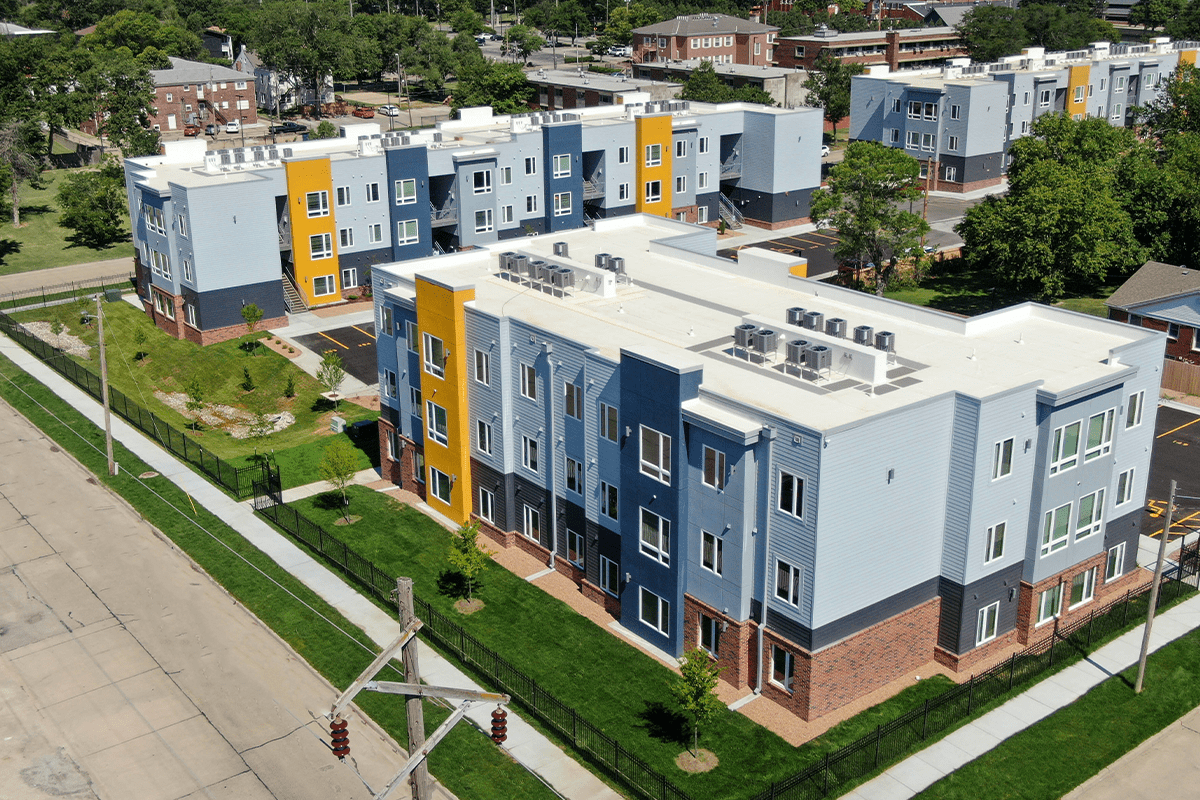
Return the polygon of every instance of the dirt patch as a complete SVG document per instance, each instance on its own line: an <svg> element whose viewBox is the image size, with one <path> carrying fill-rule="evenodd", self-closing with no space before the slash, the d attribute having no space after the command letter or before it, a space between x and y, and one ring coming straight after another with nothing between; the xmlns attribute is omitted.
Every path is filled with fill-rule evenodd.
<svg viewBox="0 0 1200 800"><path fill-rule="evenodd" d="M43 321L25 323L21 326L25 332L69 354L90 360L91 347L83 342L79 337L69 333L66 327L58 334L53 334L52 323Z"/></svg>
<svg viewBox="0 0 1200 800"><path fill-rule="evenodd" d="M237 439L249 438L255 431L255 414L244 409L218 404L206 404L198 411L187 408L188 398L187 393L168 393L158 390L155 394L156 399L175 410L190 420L197 420L207 427L223 431ZM263 436L281 431L295 423L295 417L289 412L284 411L266 415Z"/></svg>
<svg viewBox="0 0 1200 800"><path fill-rule="evenodd" d="M717 237L718 241L723 241L727 239L735 238L743 236L744 234L735 230L727 228L724 234L718 232Z"/></svg>
<svg viewBox="0 0 1200 800"><path fill-rule="evenodd" d="M711 751L700 748L695 756L688 750L676 757L676 765L682 770L689 773L702 773L710 771L720 764L717 756Z"/></svg>
<svg viewBox="0 0 1200 800"><path fill-rule="evenodd" d="M348 519L344 516L340 517L333 523L338 526L345 526L354 524L362 519L361 515L350 515Z"/></svg>
<svg viewBox="0 0 1200 800"><path fill-rule="evenodd" d="M380 411L380 398L377 393L372 395L363 395L352 397L346 397L344 400L369 410Z"/></svg>
<svg viewBox="0 0 1200 800"><path fill-rule="evenodd" d="M270 337L259 340L262 345L267 348L290 359L295 359L301 355L301 351L298 349L281 341L277 341L274 337ZM293 352L288 352L290 348Z"/></svg>
<svg viewBox="0 0 1200 800"><path fill-rule="evenodd" d="M455 610L461 614L468 615L472 614L480 610L484 607L483 601L479 599L473 599L471 600L459 600L454 603Z"/></svg>

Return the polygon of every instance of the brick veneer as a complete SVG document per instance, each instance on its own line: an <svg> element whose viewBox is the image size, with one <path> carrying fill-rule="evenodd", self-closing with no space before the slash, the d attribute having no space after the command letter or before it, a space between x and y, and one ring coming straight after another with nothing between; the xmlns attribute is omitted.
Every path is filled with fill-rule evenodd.
<svg viewBox="0 0 1200 800"><path fill-rule="evenodd" d="M1058 625L1073 621L1090 613L1101 604L1101 599L1125 588L1128 584L1125 576L1105 586L1104 575L1107 552L1101 553L1034 584L1021 581L1016 628L1019 643L1027 645L1044 638ZM1076 575L1087 571L1093 567L1098 567L1093 599L1073 609L1069 608L1072 578ZM1048 621L1040 625L1036 624L1040 594L1058 583L1063 583L1060 613L1057 622Z"/></svg>
<svg viewBox="0 0 1200 800"><path fill-rule="evenodd" d="M197 329L185 322L184 300L181 295L170 295L152 287L148 290L170 300L174 315L174 319L158 312L155 308L152 300L142 299L143 306L155 325L177 339L190 341L201 346L232 340L246 334L246 326L242 324L209 329ZM284 327L289 323L286 316L262 319L256 329L262 331L272 328ZM135 269L138 273L139 286L142 276L142 268L135 262Z"/></svg>
<svg viewBox="0 0 1200 800"><path fill-rule="evenodd" d="M750 621L739 622L716 609L686 594L684 600L684 644L687 650L699 645L700 614L716 619L725 628L719 632L716 650L722 679L740 689L751 687L754 667L752 660L754 648L751 644L752 637L756 632L757 626Z"/></svg>
<svg viewBox="0 0 1200 800"><path fill-rule="evenodd" d="M748 217L744 217L744 223L751 226L768 230L776 230L797 225L806 224L812 221L810 217L804 217L774 222L768 222L755 219Z"/></svg>
<svg viewBox="0 0 1200 800"><path fill-rule="evenodd" d="M1195 345L1200 343L1200 334L1195 328L1180 325L1178 338L1174 340L1168 339L1165 352L1166 357L1194 364L1200 364L1200 350L1193 349ZM1168 327L1167 321L1146 317L1140 319L1141 327L1167 333ZM1109 319L1120 322L1128 322L1129 314L1125 310L1117 309L1109 309Z"/></svg>
<svg viewBox="0 0 1200 800"><path fill-rule="evenodd" d="M998 653L1006 650L1019 642L1019 634L1017 630L1013 629L982 645L973 648L965 653L957 654L939 647L934 650L934 659L940 664L955 672L960 672L972 670L979 664L989 662Z"/></svg>
<svg viewBox="0 0 1200 800"><path fill-rule="evenodd" d="M425 499L425 483L416 480L415 454L420 452L420 448L410 440L398 433L398 438L402 445L398 460L389 451L388 434L396 429L383 417L378 419L379 447L382 478Z"/></svg>

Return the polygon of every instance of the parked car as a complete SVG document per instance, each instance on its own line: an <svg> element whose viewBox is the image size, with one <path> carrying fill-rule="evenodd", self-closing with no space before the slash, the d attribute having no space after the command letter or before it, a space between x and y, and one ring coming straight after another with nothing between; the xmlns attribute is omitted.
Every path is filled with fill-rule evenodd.
<svg viewBox="0 0 1200 800"><path fill-rule="evenodd" d="M503 41L503 36L496 33L492 33L489 37L491 41Z"/></svg>
<svg viewBox="0 0 1200 800"><path fill-rule="evenodd" d="M241 132L241 125L239 120L231 120L227 122L225 129L227 133L234 134Z"/></svg>
<svg viewBox="0 0 1200 800"><path fill-rule="evenodd" d="M219 126L215 124L210 123L205 126L204 131L205 135L212 136L217 136L219 132Z"/></svg>
<svg viewBox="0 0 1200 800"><path fill-rule="evenodd" d="M366 119L374 118L375 114L375 110L372 107L364 106L356 106L353 112L353 116Z"/></svg>
<svg viewBox="0 0 1200 800"><path fill-rule="evenodd" d="M386 116L393 117L399 115L399 107L389 104L377 107L376 111L381 114Z"/></svg>
<svg viewBox="0 0 1200 800"><path fill-rule="evenodd" d="M475 36L475 40L478 46L483 46L489 39L484 35L480 34Z"/></svg>
<svg viewBox="0 0 1200 800"><path fill-rule="evenodd" d="M824 158L830 154L830 147L827 145L821 145L821 157Z"/></svg>
<svg viewBox="0 0 1200 800"><path fill-rule="evenodd" d="M306 133L310 130L307 126L293 121L287 121L270 126L269 132L273 134L286 133Z"/></svg>
<svg viewBox="0 0 1200 800"><path fill-rule="evenodd" d="M188 124L184 125L184 137L191 137L198 136L201 132L201 128L198 124Z"/></svg>
<svg viewBox="0 0 1200 800"><path fill-rule="evenodd" d="M632 55L632 48L629 46L619 46L615 45L610 47L607 51L609 55L619 57L628 57Z"/></svg>

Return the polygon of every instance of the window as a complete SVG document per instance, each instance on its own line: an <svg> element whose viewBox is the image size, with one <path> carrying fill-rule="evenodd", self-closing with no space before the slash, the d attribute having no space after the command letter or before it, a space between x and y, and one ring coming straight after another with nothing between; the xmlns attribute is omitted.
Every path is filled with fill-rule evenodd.
<svg viewBox="0 0 1200 800"><path fill-rule="evenodd" d="M1060 583L1053 587L1039 594L1039 606L1037 623L1042 624L1057 617L1060 613L1062 602L1062 584Z"/></svg>
<svg viewBox="0 0 1200 800"><path fill-rule="evenodd" d="M398 396L398 387L397 376L395 372L391 370L385 370L386 393L388 397L394 398Z"/></svg>
<svg viewBox="0 0 1200 800"><path fill-rule="evenodd" d="M709 185L708 178L708 172L699 172L697 175L697 190L707 189Z"/></svg>
<svg viewBox="0 0 1200 800"><path fill-rule="evenodd" d="M523 532L525 536L535 541L541 542L541 529L540 512L536 509L528 505L524 505L523 522Z"/></svg>
<svg viewBox="0 0 1200 800"><path fill-rule="evenodd" d="M583 534L567 529L567 556L569 561L581 567L585 564L585 546Z"/></svg>
<svg viewBox="0 0 1200 800"><path fill-rule="evenodd" d="M526 175L535 175L537 171L537 160L533 157L526 157L524 160L524 170Z"/></svg>
<svg viewBox="0 0 1200 800"><path fill-rule="evenodd" d="M781 599L790 604L798 607L800 603L801 568L789 564L781 560L777 560L776 581L776 597Z"/></svg>
<svg viewBox="0 0 1200 800"><path fill-rule="evenodd" d="M527 213L534 213L538 211L538 199L537 195L527 195L526 198Z"/></svg>
<svg viewBox="0 0 1200 800"><path fill-rule="evenodd" d="M1029 106L1030 101L1030 92L1024 92L1023 99L1023 105Z"/></svg>
<svg viewBox="0 0 1200 800"><path fill-rule="evenodd" d="M617 442L619 438L618 419L617 407L601 402L599 408L599 420L600 436L613 442Z"/></svg>
<svg viewBox="0 0 1200 800"><path fill-rule="evenodd" d="M760 55L761 51L762 43L757 41L756 41L754 45L754 55Z"/></svg>
<svg viewBox="0 0 1200 800"><path fill-rule="evenodd" d="M353 228L343 228L339 230L339 246L343 248L353 248Z"/></svg>
<svg viewBox="0 0 1200 800"><path fill-rule="evenodd" d="M311 218L325 216L329 216L328 192L324 191L306 193L307 216Z"/></svg>
<svg viewBox="0 0 1200 800"><path fill-rule="evenodd" d="M367 226L368 236L368 243L374 244L382 242L382 223L374 223Z"/></svg>
<svg viewBox="0 0 1200 800"><path fill-rule="evenodd" d="M325 296L334 294L337 291L335 277L333 274L313 277L313 290L314 296Z"/></svg>
<svg viewBox="0 0 1200 800"><path fill-rule="evenodd" d="M554 216L560 216L569 215L572 211L572 195L569 191L565 193L557 193L553 195L554 207Z"/></svg>
<svg viewBox="0 0 1200 800"><path fill-rule="evenodd" d="M957 182L957 167L951 166L945 166L943 171L944 175L943 179L948 182Z"/></svg>
<svg viewBox="0 0 1200 800"><path fill-rule="evenodd" d="M936 135L931 133L924 133L922 136L922 141L921 146L922 150L933 152L936 148Z"/></svg>
<svg viewBox="0 0 1200 800"><path fill-rule="evenodd" d="M1041 543L1041 554L1044 556L1066 547L1069 530L1072 503L1068 503L1045 513Z"/></svg>
<svg viewBox="0 0 1200 800"><path fill-rule="evenodd" d="M618 194L619 200L628 200L630 195L629 189L630 185L627 183L621 183L618 187Z"/></svg>
<svg viewBox="0 0 1200 800"><path fill-rule="evenodd" d="M583 466L581 462L566 456L565 466L566 470L566 481L567 489L578 494L582 494L584 490L583 477Z"/></svg>
<svg viewBox="0 0 1200 800"><path fill-rule="evenodd" d="M1054 435L1052 457L1049 473L1052 475L1075 467L1078 463L1081 426L1082 422L1075 422L1055 430Z"/></svg>
<svg viewBox="0 0 1200 800"><path fill-rule="evenodd" d="M894 129L890 129L889 141L892 143L900 143L900 135L901 131L897 128L892 128Z"/></svg>
<svg viewBox="0 0 1200 800"><path fill-rule="evenodd" d="M1069 608L1074 608L1092 600L1094 596L1098 567L1092 567L1086 571L1076 574L1072 580Z"/></svg>
<svg viewBox="0 0 1200 800"><path fill-rule="evenodd" d="M960 106L956 104L952 104L950 108L950 118L953 120L960 120Z"/></svg>
<svg viewBox="0 0 1200 800"><path fill-rule="evenodd" d="M345 268L341 270L341 276L343 289L348 289L358 287L357 274L357 268L352 267L350 268Z"/></svg>
<svg viewBox="0 0 1200 800"><path fill-rule="evenodd" d="M1023 135L1029 133L1029 121L1023 120L1021 123L1021 134Z"/></svg>
<svg viewBox="0 0 1200 800"><path fill-rule="evenodd" d="M699 137L698 142L698 150L700 154L704 154L708 153L709 149L709 137Z"/></svg>
<svg viewBox="0 0 1200 800"><path fill-rule="evenodd" d="M618 147L618 164L624 164L629 162L630 148L626 146Z"/></svg>
<svg viewBox="0 0 1200 800"><path fill-rule="evenodd" d="M443 445L448 445L447 410L430 400L426 402L426 419L428 436L433 441Z"/></svg>
<svg viewBox="0 0 1200 800"><path fill-rule="evenodd" d="M491 425L483 420L477 420L477 447L482 453L489 454L493 453L492 440L492 429Z"/></svg>
<svg viewBox="0 0 1200 800"><path fill-rule="evenodd" d="M416 323L412 321L405 321L407 347L409 351L414 353L418 352L418 331Z"/></svg>
<svg viewBox="0 0 1200 800"><path fill-rule="evenodd" d="M924 119L929 120L937 120L938 107L937 103L932 103L926 102L924 105Z"/></svg>
<svg viewBox="0 0 1200 800"><path fill-rule="evenodd" d="M662 144L651 144L645 146L645 167L651 167L660 166L662 162Z"/></svg>
<svg viewBox="0 0 1200 800"><path fill-rule="evenodd" d="M426 332L423 336L423 360L425 372L440 378L445 378L445 352L443 340Z"/></svg>
<svg viewBox="0 0 1200 800"><path fill-rule="evenodd" d="M1126 412L1125 429L1136 427L1141 424L1144 399L1144 391L1139 391L1129 397L1126 408Z"/></svg>
<svg viewBox="0 0 1200 800"><path fill-rule="evenodd" d="M538 442L534 439L523 436L522 458L522 462L524 466L534 472L538 472Z"/></svg>
<svg viewBox="0 0 1200 800"><path fill-rule="evenodd" d="M491 184L491 174L490 170L484 170L480 171L475 171L472 178L474 195L490 193L492 189Z"/></svg>
<svg viewBox="0 0 1200 800"><path fill-rule="evenodd" d="M451 482L449 476L434 467L429 467L430 479L430 490L432 495L446 504L450 503Z"/></svg>
<svg viewBox="0 0 1200 800"><path fill-rule="evenodd" d="M499 181L501 185L510 185L512 182L512 170L511 166L499 167Z"/></svg>
<svg viewBox="0 0 1200 800"><path fill-rule="evenodd" d="M175 317L173 300L156 291L152 292L154 304L156 311L169 319L174 319Z"/></svg>
<svg viewBox="0 0 1200 800"><path fill-rule="evenodd" d="M803 519L804 501L804 479L784 471L780 471L779 498L778 506L779 510Z"/></svg>
<svg viewBox="0 0 1200 800"><path fill-rule="evenodd" d="M1083 102L1085 98L1085 87L1081 85L1075 87L1074 93L1074 97L1073 102L1078 103Z"/></svg>
<svg viewBox="0 0 1200 800"><path fill-rule="evenodd" d="M521 385L520 389L522 396L534 401L537 401L537 378L535 368L531 365L522 363L520 366L520 375Z"/></svg>
<svg viewBox="0 0 1200 800"><path fill-rule="evenodd" d="M192 327L198 327L196 310L194 305L188 303L184 303L185 318L185 322Z"/></svg>
<svg viewBox="0 0 1200 800"><path fill-rule="evenodd" d="M616 562L604 556L600 556L600 575L599 575L601 587L605 592L613 596L617 596L619 589L619 566Z"/></svg>
<svg viewBox="0 0 1200 800"><path fill-rule="evenodd" d="M554 155L552 160L553 170L553 178L565 178L571 176L571 158L569 154Z"/></svg>
<svg viewBox="0 0 1200 800"><path fill-rule="evenodd" d="M401 221L397 223L397 245L404 245L417 243L419 241L418 222L415 218L411 220Z"/></svg>
<svg viewBox="0 0 1200 800"><path fill-rule="evenodd" d="M979 610L977 617L977 623L975 645L979 645L996 638L999 606L998 601Z"/></svg>
<svg viewBox="0 0 1200 800"><path fill-rule="evenodd" d="M577 419L582 419L583 410L582 407L582 387L572 383L564 383L564 411L567 416Z"/></svg>
<svg viewBox="0 0 1200 800"><path fill-rule="evenodd" d="M618 520L618 488L614 485L602 481L600 488L600 503L601 513L613 520Z"/></svg>
<svg viewBox="0 0 1200 800"><path fill-rule="evenodd" d="M711 533L702 530L702 564L703 568L719 576L723 574L723 540Z"/></svg>
<svg viewBox="0 0 1200 800"><path fill-rule="evenodd" d="M489 522L495 522L495 501L494 492L481 488L479 489L478 516Z"/></svg>
<svg viewBox="0 0 1200 800"><path fill-rule="evenodd" d="M188 223L188 218L184 215L181 214L176 216L177 227L179 232L179 235L184 238L188 238L189 234Z"/></svg>
<svg viewBox="0 0 1200 800"><path fill-rule="evenodd" d="M331 233L310 235L310 256L312 260L319 260L333 257Z"/></svg>
<svg viewBox="0 0 1200 800"><path fill-rule="evenodd" d="M724 489L726 472L726 460L725 453L706 446L703 449L703 482L707 485L720 490Z"/></svg>
<svg viewBox="0 0 1200 800"><path fill-rule="evenodd" d="M337 187L335 191L336 197L336 202L339 207L348 205L351 203L349 187Z"/></svg>
<svg viewBox="0 0 1200 800"><path fill-rule="evenodd" d="M1106 565L1106 582L1112 581L1124 574L1125 563L1126 543L1122 542L1108 550Z"/></svg>
<svg viewBox="0 0 1200 800"><path fill-rule="evenodd" d="M646 625L657 630L664 635L668 635L669 625L669 604L667 600L659 597L643 587L640 591L640 607L639 618Z"/></svg>
<svg viewBox="0 0 1200 800"><path fill-rule="evenodd" d="M410 387L410 402L412 415L421 416L423 410L422 397L420 390L415 388Z"/></svg>
<svg viewBox="0 0 1200 800"><path fill-rule="evenodd" d="M512 205L505 205L501 207L501 224L508 224L514 222L514 213Z"/></svg>
<svg viewBox="0 0 1200 800"><path fill-rule="evenodd" d="M661 202L662 198L661 181L656 180L645 183L645 202L649 204Z"/></svg>
<svg viewBox="0 0 1200 800"><path fill-rule="evenodd" d="M376 182L372 182L365 185L366 202L371 203L378 202L380 198L379 191L379 184Z"/></svg>
<svg viewBox="0 0 1200 800"><path fill-rule="evenodd" d="M671 437L667 435L641 425L640 444L640 472L669 485L671 478Z"/></svg>
<svg viewBox="0 0 1200 800"><path fill-rule="evenodd" d="M1051 102L1051 90L1045 89L1040 91L1039 102L1040 107L1045 108L1049 107Z"/></svg>
<svg viewBox="0 0 1200 800"><path fill-rule="evenodd" d="M908 110L907 115L909 119L920 119L921 117L922 103L918 101L908 101Z"/></svg>
<svg viewBox="0 0 1200 800"><path fill-rule="evenodd" d="M952 151L957 151L959 143L959 137L951 135L948 138L947 150Z"/></svg>
<svg viewBox="0 0 1200 800"><path fill-rule="evenodd" d="M486 385L490 385L490 354L480 350L475 350L475 380L480 383Z"/></svg>
<svg viewBox="0 0 1200 800"><path fill-rule="evenodd" d="M718 655L718 651L720 635L720 629L718 620L700 612L699 617L699 630L698 637L699 645L707 652L714 657Z"/></svg>
<svg viewBox="0 0 1200 800"><path fill-rule="evenodd" d="M709 209L706 205L697 206L697 223L702 224L707 223L709 219L708 215Z"/></svg>
<svg viewBox="0 0 1200 800"><path fill-rule="evenodd" d="M675 158L685 158L687 151L687 141L684 139L680 139L675 141Z"/></svg>
<svg viewBox="0 0 1200 800"><path fill-rule="evenodd" d="M194 282L194 275L190 260L184 258L182 262L183 279L188 282Z"/></svg>
<svg viewBox="0 0 1200 800"><path fill-rule="evenodd" d="M173 93L166 93L166 101L169 102L173 102Z"/></svg>
<svg viewBox="0 0 1200 800"><path fill-rule="evenodd" d="M670 533L670 521L642 507L641 512L641 534L640 549L643 554L665 565L669 565Z"/></svg>
<svg viewBox="0 0 1200 800"><path fill-rule="evenodd" d="M901 110L902 100L898 97L892 99L891 108L891 112L895 113L899 113Z"/></svg>
<svg viewBox="0 0 1200 800"><path fill-rule="evenodd" d="M792 687L794 664L793 654L778 645L772 644L772 670L771 681L790 693Z"/></svg>
<svg viewBox="0 0 1200 800"><path fill-rule="evenodd" d="M682 193L686 192L687 180L686 176L682 175L675 177L675 193Z"/></svg>
<svg viewBox="0 0 1200 800"><path fill-rule="evenodd" d="M906 148L913 149L919 148L920 140L920 133L916 131L906 131L906 140L905 144Z"/></svg>
<svg viewBox="0 0 1200 800"><path fill-rule="evenodd" d="M1006 522L1001 522L987 529L987 535L985 547L985 564L997 560L1003 556L1004 548L1004 542L1006 530Z"/></svg>
<svg viewBox="0 0 1200 800"><path fill-rule="evenodd" d="M411 204L417 202L416 179L403 179L395 181L395 192L397 205Z"/></svg>
<svg viewBox="0 0 1200 800"><path fill-rule="evenodd" d="M1119 474L1114 505L1119 506L1124 504L1130 501L1132 497L1133 487L1134 470L1133 468Z"/></svg>
<svg viewBox="0 0 1200 800"><path fill-rule="evenodd" d="M1112 106L1111 117L1113 119L1121 119L1123 115L1123 104L1117 103Z"/></svg>
<svg viewBox="0 0 1200 800"><path fill-rule="evenodd" d="M1085 496L1080 499L1077 513L1075 538L1077 541L1100 531L1102 527L1102 520L1105 496L1105 489L1101 489Z"/></svg>
<svg viewBox="0 0 1200 800"><path fill-rule="evenodd" d="M1167 335L1169 340L1173 341L1177 341L1179 337L1179 326L1175 323L1168 323L1167 328Z"/></svg>
<svg viewBox="0 0 1200 800"><path fill-rule="evenodd" d="M1086 448L1084 458L1085 462L1105 454L1111 451L1114 422L1116 409L1109 410L1092 416L1089 420Z"/></svg>
<svg viewBox="0 0 1200 800"><path fill-rule="evenodd" d="M492 209L483 209L475 211L475 225L474 229L476 233L481 233L493 231L493 214Z"/></svg>

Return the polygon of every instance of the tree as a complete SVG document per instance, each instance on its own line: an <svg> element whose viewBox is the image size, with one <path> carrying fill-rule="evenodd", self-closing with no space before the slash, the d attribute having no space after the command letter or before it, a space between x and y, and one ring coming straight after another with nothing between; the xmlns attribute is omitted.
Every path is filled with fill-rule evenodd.
<svg viewBox="0 0 1200 800"><path fill-rule="evenodd" d="M41 133L36 123L16 121L11 121L0 125L0 166L5 174L10 192L12 223L14 228L20 228L20 187L24 183L36 184L43 168L43 163L40 157L41 145Z"/></svg>
<svg viewBox="0 0 1200 800"><path fill-rule="evenodd" d="M339 132L336 126L328 120L322 120L318 125L316 129L309 134L309 139L326 139L337 138Z"/></svg>
<svg viewBox="0 0 1200 800"><path fill-rule="evenodd" d="M685 78L679 98L683 100L713 103L727 102L732 92L716 73L714 65L710 62L704 60Z"/></svg>
<svg viewBox="0 0 1200 800"><path fill-rule="evenodd" d="M263 310L254 303L250 303L242 306L241 314L247 329L248 334L253 335L257 326L264 316ZM257 340L249 342L252 348L252 353L256 353L258 346Z"/></svg>
<svg viewBox="0 0 1200 800"><path fill-rule="evenodd" d="M505 33L505 37L501 47L502 54L513 56L514 60L523 64L530 54L541 49L543 44L543 38L524 25L512 25Z"/></svg>
<svg viewBox="0 0 1200 800"><path fill-rule="evenodd" d="M809 94L809 102L814 100L824 108L824 118L833 126L835 135L837 124L850 114L851 83L852 77L863 72L865 68L860 64L847 63L823 51L815 61L813 67L803 85Z"/></svg>
<svg viewBox="0 0 1200 800"><path fill-rule="evenodd" d="M448 558L451 564L467 581L468 602L473 601L473 592L476 578L488 564L493 553L478 542L480 522L474 521L461 527L453 534L448 554Z"/></svg>
<svg viewBox="0 0 1200 800"><path fill-rule="evenodd" d="M1182 16L1188 4L1185 0L1139 0L1129 11L1129 25L1140 25L1148 32L1153 29L1164 27L1178 19Z"/></svg>
<svg viewBox="0 0 1200 800"><path fill-rule="evenodd" d="M186 408L195 415L192 422L192 430L199 430L200 420L199 412L203 410L205 405L204 401L205 395L204 387L198 376L193 376L186 385L186 391L188 398L186 402ZM138 332L143 332L139 326Z"/></svg>
<svg viewBox="0 0 1200 800"><path fill-rule="evenodd" d="M450 18L451 27L458 35L473 37L487 29L483 15L473 9L463 8L455 12Z"/></svg>
<svg viewBox="0 0 1200 800"><path fill-rule="evenodd" d="M982 5L972 9L964 16L957 29L972 59L978 62L996 61L1002 57L1019 54L1023 48L1034 45L1053 50L1070 50L1082 48L1095 41L1120 41L1120 36L1112 24L1099 18L1090 11L1090 2L1065 6L1058 3L1031 2L1027 1L1015 8L996 5Z"/></svg>
<svg viewBox="0 0 1200 800"><path fill-rule="evenodd" d="M132 336L136 348L134 358L141 363L147 354L144 348L148 339L148 335L145 325L138 324L135 329Z"/></svg>
<svg viewBox="0 0 1200 800"><path fill-rule="evenodd" d="M983 63L995 61L1005 56L1018 54L1028 41L1020 9L996 5L983 5L974 8L965 14L956 28L972 60Z"/></svg>
<svg viewBox="0 0 1200 800"><path fill-rule="evenodd" d="M521 113L529 110L529 103L535 92L535 88L527 79L519 64L484 64L479 67L467 67L460 73L458 86L453 97L453 107L456 112L463 107L491 106L496 114L508 114Z"/></svg>
<svg viewBox="0 0 1200 800"><path fill-rule="evenodd" d="M1135 112L1137 118L1146 128L1149 133L1161 141L1173 134L1185 132L1200 133L1200 69L1191 64L1181 63L1166 80L1158 96Z"/></svg>
<svg viewBox="0 0 1200 800"><path fill-rule="evenodd" d="M125 157L136 157L158 153L160 136L151 127L149 115L155 97L154 86L148 70L169 65L169 61L157 49L149 48L138 57L134 57L127 48L96 53L96 66L87 83L95 99L99 135L108 137L112 144L117 146Z"/></svg>
<svg viewBox="0 0 1200 800"><path fill-rule="evenodd" d="M587 12L577 0L565 0L557 3L550 15L550 27L561 34L571 37L571 46L574 46L580 31L588 32L590 27Z"/></svg>
<svg viewBox="0 0 1200 800"><path fill-rule="evenodd" d="M1200 194L1195 191L1196 165L1200 163L1200 134L1185 132L1167 136L1158 148L1139 144L1123 156L1117 170L1116 185L1118 199L1132 221L1134 236L1148 251L1148 258L1172 264L1193 264L1195 260L1195 243L1200 240Z"/></svg>
<svg viewBox="0 0 1200 800"><path fill-rule="evenodd" d="M324 353L316 376L320 384L331 394L336 394L344 380L346 375L341 359L335 351L331 350ZM335 410L338 406L338 400L334 399Z"/></svg>
<svg viewBox="0 0 1200 800"><path fill-rule="evenodd" d="M906 210L905 205L922 196L919 162L902 151L874 142L852 142L846 149L844 160L829 171L828 188L813 192L810 215L819 224L828 224L837 229L840 239L833 252L840 259L856 259L876 264L876 294L882 296L900 258L919 254L920 237L930 229L920 216Z"/></svg>
<svg viewBox="0 0 1200 800"><path fill-rule="evenodd" d="M297 0L274 0L263 5L258 14L258 22L251 39L264 66L296 75L312 90L314 97L320 98L327 76L348 77L356 73L363 61L363 40L353 34L347 5L333 0L314 0L308 3ZM316 112L320 116L320 102Z"/></svg>
<svg viewBox="0 0 1200 800"><path fill-rule="evenodd" d="M352 481L359 468L358 451L343 437L334 438L324 449L319 468L319 476L341 492L345 518L348 523L350 519L348 512L349 502L346 493L346 488Z"/></svg>
<svg viewBox="0 0 1200 800"><path fill-rule="evenodd" d="M698 739L700 728L725 708L715 691L719 678L720 668L702 648L696 647L686 652L680 662L680 677L672 686L673 693L685 713L692 717L692 756L698 755Z"/></svg>
<svg viewBox="0 0 1200 800"><path fill-rule="evenodd" d="M125 9L104 18L96 26L95 31L83 37L81 44L90 49L114 50L125 47L137 57L148 48L153 48L168 55L194 60L201 59L207 60L208 55L201 42L199 36L190 31L159 20L150 13Z"/></svg>
<svg viewBox="0 0 1200 800"><path fill-rule="evenodd" d="M125 223L129 219L123 169L116 160L109 158L99 169L72 174L63 180L57 192L57 199L61 212L59 224L76 232L72 238L77 243L93 249L106 248L127 236Z"/></svg>

